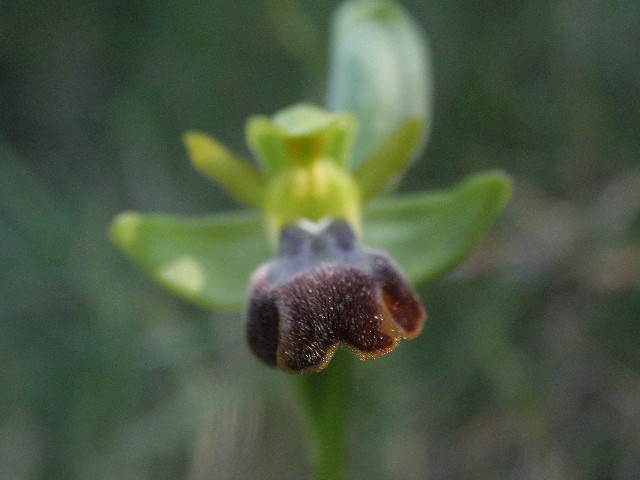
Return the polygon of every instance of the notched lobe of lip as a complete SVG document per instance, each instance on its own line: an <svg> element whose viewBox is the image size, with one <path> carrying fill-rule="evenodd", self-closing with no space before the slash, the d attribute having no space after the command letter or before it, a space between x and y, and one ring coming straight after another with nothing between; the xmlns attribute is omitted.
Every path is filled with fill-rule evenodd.
<svg viewBox="0 0 640 480"><path fill-rule="evenodd" d="M346 222L333 222L322 226L289 226L282 232L279 253L273 260L261 266L252 276L247 309L247 336L250 347L258 357L271 366L278 366L291 373L307 373L319 371L326 367L338 347L348 349L362 359L377 358L395 349L401 338L415 338L420 332L426 317L425 311L417 296L390 259L383 253L362 247Z"/></svg>

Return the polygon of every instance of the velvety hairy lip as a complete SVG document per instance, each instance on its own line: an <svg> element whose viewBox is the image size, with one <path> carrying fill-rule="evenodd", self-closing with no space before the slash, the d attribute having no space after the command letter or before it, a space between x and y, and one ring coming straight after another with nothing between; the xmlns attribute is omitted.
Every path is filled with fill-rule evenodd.
<svg viewBox="0 0 640 480"><path fill-rule="evenodd" d="M258 357L271 366L278 366L292 373L308 373L323 370L339 347L350 350L362 359L378 358L394 349L402 338L415 338L420 332L426 317L425 311L416 294L387 255L360 245L349 225L342 221L312 223L304 221L283 229L277 256L254 272L249 291L247 313L247 336L250 347Z"/></svg>

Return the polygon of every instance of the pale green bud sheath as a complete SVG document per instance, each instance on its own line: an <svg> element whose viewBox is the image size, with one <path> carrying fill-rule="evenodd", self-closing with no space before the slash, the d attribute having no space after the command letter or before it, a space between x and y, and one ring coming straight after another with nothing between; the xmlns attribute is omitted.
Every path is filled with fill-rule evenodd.
<svg viewBox="0 0 640 480"><path fill-rule="evenodd" d="M422 122L419 138L410 156L414 160L426 142L431 123L432 109L433 85L428 44L419 27L399 3L386 0L352 0L341 4L334 17L329 65L330 72L328 84L327 107L329 111L349 111L356 115L360 123L360 131L353 152L352 165L357 168L408 120L417 119ZM408 160L397 173L401 173L410 165Z"/></svg>

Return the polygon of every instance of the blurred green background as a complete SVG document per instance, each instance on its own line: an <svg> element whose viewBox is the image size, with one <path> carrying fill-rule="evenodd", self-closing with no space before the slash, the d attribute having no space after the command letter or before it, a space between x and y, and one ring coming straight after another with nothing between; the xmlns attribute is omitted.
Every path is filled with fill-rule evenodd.
<svg viewBox="0 0 640 480"><path fill-rule="evenodd" d="M299 1L21 1L0 2L0 479L297 479L306 477L301 431L285 375L265 368L251 356L243 340L243 321L239 314L208 314L171 297L129 264L106 240L106 227L121 209L196 214L239 208L190 168L179 138L185 129L205 130L246 156L242 127L248 114L269 113L304 99L323 103L328 23L335 2ZM451 186L468 174L498 166L516 179L516 195L496 228L468 262L447 278L420 290L431 317L422 336L381 360L357 364L351 458L354 479L640 479L640 112L640 4L637 0L439 1L402 1L427 32L432 46L436 84L434 129L429 147L400 187L406 191Z"/></svg>

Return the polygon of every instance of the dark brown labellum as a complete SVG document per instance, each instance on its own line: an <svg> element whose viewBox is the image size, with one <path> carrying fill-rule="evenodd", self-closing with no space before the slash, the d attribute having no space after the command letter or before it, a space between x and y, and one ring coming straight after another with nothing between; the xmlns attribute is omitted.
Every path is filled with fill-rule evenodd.
<svg viewBox="0 0 640 480"><path fill-rule="evenodd" d="M394 349L402 338L414 338L419 334L426 317L425 311L418 297L386 254L361 246L347 222L341 221L314 223L304 221L283 229L277 256L254 272L249 291L247 314L247 334L249 345L257 356L271 366L278 366L292 373L316 372L325 368L338 347L349 349L362 359L378 358Z"/></svg>

